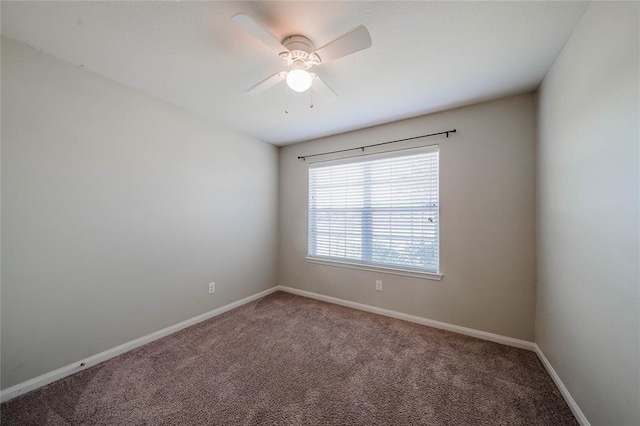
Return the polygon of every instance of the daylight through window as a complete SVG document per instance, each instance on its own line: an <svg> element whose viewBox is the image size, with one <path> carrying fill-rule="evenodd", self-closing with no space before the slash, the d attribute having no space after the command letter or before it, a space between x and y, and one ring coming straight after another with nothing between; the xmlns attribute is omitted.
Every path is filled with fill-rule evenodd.
<svg viewBox="0 0 640 426"><path fill-rule="evenodd" d="M439 194L438 145L425 148L365 156L344 160L317 163L309 165L309 233L308 248L310 257L323 259L421 271L439 273Z"/></svg>

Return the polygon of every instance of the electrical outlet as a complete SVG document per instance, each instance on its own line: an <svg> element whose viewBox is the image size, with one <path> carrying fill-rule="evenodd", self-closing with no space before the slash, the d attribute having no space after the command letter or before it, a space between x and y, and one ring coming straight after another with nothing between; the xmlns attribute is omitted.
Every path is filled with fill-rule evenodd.
<svg viewBox="0 0 640 426"><path fill-rule="evenodd" d="M376 280L376 287L375 287L377 291L382 291L382 281L380 280Z"/></svg>
<svg viewBox="0 0 640 426"><path fill-rule="evenodd" d="M214 293L215 291L215 282L213 282L208 284L208 290L209 294Z"/></svg>

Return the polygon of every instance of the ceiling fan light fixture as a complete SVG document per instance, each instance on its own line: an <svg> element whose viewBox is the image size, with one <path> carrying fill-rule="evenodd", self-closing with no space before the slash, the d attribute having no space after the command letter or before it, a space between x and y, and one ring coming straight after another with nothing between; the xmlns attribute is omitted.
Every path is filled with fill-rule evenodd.
<svg viewBox="0 0 640 426"><path fill-rule="evenodd" d="M304 92L310 88L312 84L313 77L308 71L301 69L295 69L287 72L286 80L288 87L297 92Z"/></svg>

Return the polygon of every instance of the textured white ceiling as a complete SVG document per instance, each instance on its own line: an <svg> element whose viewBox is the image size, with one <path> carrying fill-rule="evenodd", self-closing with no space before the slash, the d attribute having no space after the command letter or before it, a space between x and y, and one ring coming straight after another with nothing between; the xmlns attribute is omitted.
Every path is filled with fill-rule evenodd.
<svg viewBox="0 0 640 426"><path fill-rule="evenodd" d="M535 89L555 59L586 8L587 2L177 2L1 2L2 35L30 44L45 52L268 142L279 145L342 132ZM315 98L313 110L309 108L309 94L289 93L289 114L285 114L285 84L279 85L257 97L248 96L243 92L255 83L283 68L281 60L265 46L245 33L230 20L233 15L241 12L251 15L282 39L295 34L306 35L319 47L361 23L369 29L374 44L371 48L320 66L314 69L340 96L335 103L328 105Z"/></svg>

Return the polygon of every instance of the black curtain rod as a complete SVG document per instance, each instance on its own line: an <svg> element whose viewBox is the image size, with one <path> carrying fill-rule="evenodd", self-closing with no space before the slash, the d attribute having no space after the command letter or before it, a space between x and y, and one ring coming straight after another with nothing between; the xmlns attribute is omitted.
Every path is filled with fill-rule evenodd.
<svg viewBox="0 0 640 426"><path fill-rule="evenodd" d="M364 151L365 148L369 148L384 145L411 140L428 137L446 134L447 139L449 137L449 133L456 133L456 128L451 130L423 135L391 141L363 146L359 147L333 151L322 153L313 154L304 156L299 156L296 158L306 161L306 158L337 153L347 152L349 151L360 150Z"/></svg>

